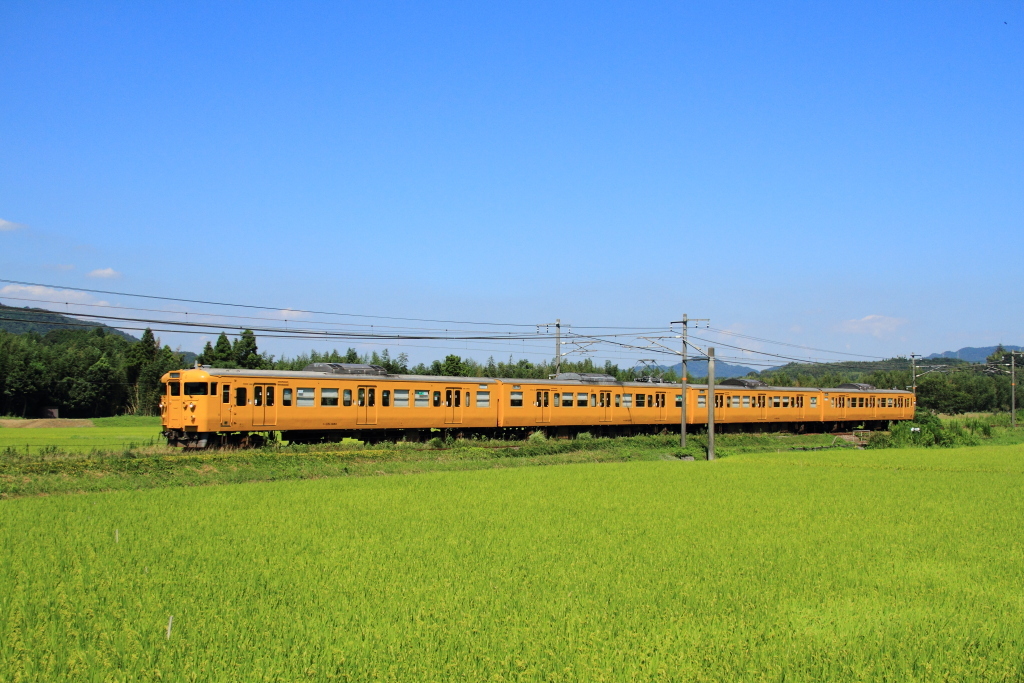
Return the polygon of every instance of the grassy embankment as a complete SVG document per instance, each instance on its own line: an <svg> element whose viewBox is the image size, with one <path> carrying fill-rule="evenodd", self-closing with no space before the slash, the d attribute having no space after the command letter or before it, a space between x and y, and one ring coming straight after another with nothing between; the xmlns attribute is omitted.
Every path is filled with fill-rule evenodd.
<svg viewBox="0 0 1024 683"><path fill-rule="evenodd" d="M435 473L412 477L354 477L19 499L0 501L0 680L116 680L671 681L1020 680L1024 674L1024 536L1024 447L982 446L959 449L738 453L714 463L636 462Z"/></svg>
<svg viewBox="0 0 1024 683"><path fill-rule="evenodd" d="M162 446L157 418L120 417L95 420L96 427L24 429L0 428L0 498L40 494L139 489L172 486L413 473L459 470L503 468L570 463L676 459L683 454L703 459L707 438L702 435L690 435L687 453L680 452L676 436L507 442L466 440L420 444L399 443L367 446L355 441L315 446L276 445L256 450L186 452ZM796 449L851 448L851 444L830 435L754 434L727 434L716 437L719 457L756 452L788 452ZM997 425L982 431L980 418L973 418L979 443L1024 443L1024 428L1015 434Z"/></svg>

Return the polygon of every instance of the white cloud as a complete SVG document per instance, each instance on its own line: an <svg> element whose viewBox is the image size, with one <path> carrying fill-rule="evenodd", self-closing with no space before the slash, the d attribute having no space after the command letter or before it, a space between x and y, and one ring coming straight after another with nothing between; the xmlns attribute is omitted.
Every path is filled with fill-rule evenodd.
<svg viewBox="0 0 1024 683"><path fill-rule="evenodd" d="M842 322L839 328L842 332L857 334L869 334L877 338L882 338L891 334L908 321L904 319L874 314L856 320L849 320Z"/></svg>
<svg viewBox="0 0 1024 683"><path fill-rule="evenodd" d="M0 297L4 296L53 302L70 303L83 303L107 305L106 301L100 301L88 293L79 291L59 289L35 285L16 285L12 284L0 288Z"/></svg>
<svg viewBox="0 0 1024 683"><path fill-rule="evenodd" d="M88 276L93 278L110 279L119 278L122 274L109 267L108 268L98 269L92 271L88 273Z"/></svg>
<svg viewBox="0 0 1024 683"><path fill-rule="evenodd" d="M0 232L9 232L14 231L20 229L24 227L23 225L2 219L0 219Z"/></svg>
<svg viewBox="0 0 1024 683"><path fill-rule="evenodd" d="M300 311L296 311L289 309L282 309L274 312L275 316L283 320L297 320L305 317L309 314Z"/></svg>

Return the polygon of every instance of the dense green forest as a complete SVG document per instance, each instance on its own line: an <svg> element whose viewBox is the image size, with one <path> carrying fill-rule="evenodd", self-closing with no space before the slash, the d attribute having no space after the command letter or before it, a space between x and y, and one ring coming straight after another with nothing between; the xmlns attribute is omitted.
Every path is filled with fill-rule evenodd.
<svg viewBox="0 0 1024 683"><path fill-rule="evenodd" d="M90 330L56 329L43 335L33 332L18 334L0 331L0 415L37 416L43 407L57 407L63 417L99 417L120 414L156 414L159 401L159 378L167 371L190 366L188 355L161 345L148 328L138 342L99 328ZM259 351L255 334L247 330L234 340L222 333L215 343L207 343L197 360L201 364L224 368L299 370L314 362L367 363L383 366L389 373L404 374L510 378L545 378L555 373L553 361L536 363L525 359L497 361L492 357L483 363L456 355L410 366L405 353L392 357L388 350L361 355L355 350L318 352L278 358ZM944 413L1009 410L1010 404L1010 379L996 363L1010 361L1002 347L989 357L987 365L947 359L922 361L919 367L918 393L920 406ZM904 388L912 385L910 361L898 358L878 363L803 365L793 364L749 375L776 386L833 387L845 382L864 382L880 388ZM607 373L625 382L654 372L667 381L679 381L674 371L623 369L610 362L599 365L587 359L577 362L562 361L561 371ZM691 382L704 382L706 378L690 377Z"/></svg>

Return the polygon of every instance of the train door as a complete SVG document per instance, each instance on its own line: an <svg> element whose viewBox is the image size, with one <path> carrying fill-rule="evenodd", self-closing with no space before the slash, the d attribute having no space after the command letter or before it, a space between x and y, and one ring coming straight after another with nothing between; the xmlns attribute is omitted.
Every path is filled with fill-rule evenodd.
<svg viewBox="0 0 1024 683"><path fill-rule="evenodd" d="M276 426L277 404L276 387L272 384L254 384L252 389L253 393L252 402L252 424L255 426Z"/></svg>
<svg viewBox="0 0 1024 683"><path fill-rule="evenodd" d="M611 392L601 392L599 395L599 406L601 409L601 415L600 422L612 422L612 396Z"/></svg>
<svg viewBox="0 0 1024 683"><path fill-rule="evenodd" d="M222 383L219 390L220 394L216 400L219 405L218 411L221 427L229 427L231 423L231 385L226 383Z"/></svg>
<svg viewBox="0 0 1024 683"><path fill-rule="evenodd" d="M444 395L445 417L445 424L462 424L463 418L462 391L460 387L446 387Z"/></svg>
<svg viewBox="0 0 1024 683"><path fill-rule="evenodd" d="M377 425L376 386L361 385L357 387L357 396L356 400L357 408L357 424L362 425Z"/></svg>
<svg viewBox="0 0 1024 683"><path fill-rule="evenodd" d="M166 394L164 398L165 409L167 416L167 423L176 427L180 425L182 418L183 402L183 398L181 394L181 382L177 379L172 379L167 384Z"/></svg>
<svg viewBox="0 0 1024 683"><path fill-rule="evenodd" d="M537 421L540 423L546 423L550 422L551 413L550 408L552 390L538 390L536 393Z"/></svg>
<svg viewBox="0 0 1024 683"><path fill-rule="evenodd" d="M656 393L654 399L658 417L657 416L658 421L663 421L667 420L667 412L666 393Z"/></svg>
<svg viewBox="0 0 1024 683"><path fill-rule="evenodd" d="M756 396L758 411L758 419L763 420L767 420L767 398L765 394L760 394Z"/></svg>

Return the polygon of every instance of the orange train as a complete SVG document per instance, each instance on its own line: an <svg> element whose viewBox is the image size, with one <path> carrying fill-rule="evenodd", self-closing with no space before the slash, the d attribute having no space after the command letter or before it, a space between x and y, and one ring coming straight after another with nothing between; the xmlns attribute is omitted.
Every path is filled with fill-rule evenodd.
<svg viewBox="0 0 1024 683"><path fill-rule="evenodd" d="M268 433L280 432L287 441L305 443L353 437L368 441L396 439L420 440L438 428L469 436L517 437L539 429L555 437L586 431L598 435L650 433L679 430L682 395L680 384L649 382L621 382L608 375L564 373L547 380L390 375L377 365L318 363L296 372L199 367L164 374L161 407L164 434L170 444L194 447L259 444ZM715 421L725 429L764 429L834 431L858 427L883 428L888 422L913 419L916 397L908 391L876 389L868 385L848 384L835 388L771 387L752 379L725 380L715 387ZM708 386L687 385L687 424L708 423Z"/></svg>

